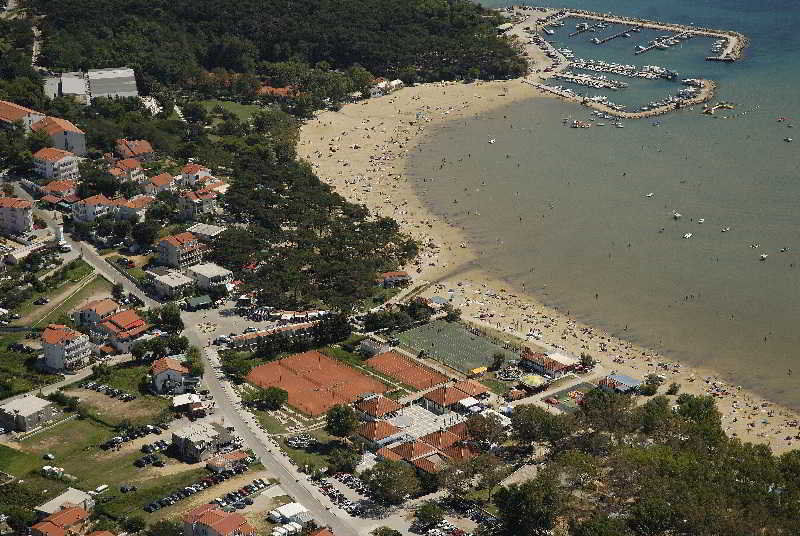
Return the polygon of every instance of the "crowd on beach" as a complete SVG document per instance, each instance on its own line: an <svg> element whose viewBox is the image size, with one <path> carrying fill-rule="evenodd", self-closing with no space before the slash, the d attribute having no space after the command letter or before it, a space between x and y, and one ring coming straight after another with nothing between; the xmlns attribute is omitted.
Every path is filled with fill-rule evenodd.
<svg viewBox="0 0 800 536"><path fill-rule="evenodd" d="M724 380L713 372L690 368L637 345L576 321L569 313L540 304L533 298L510 289L473 266L478 253L469 248L460 230L435 216L424 207L406 173L406 159L430 128L460 128L463 122L446 120L465 118L517 99L531 97L530 87L513 81L467 84L444 83L423 85L404 89L392 95L349 106L339 112L326 112L304 125L299 152L314 165L320 177L351 202L365 205L377 214L394 218L406 232L421 244L419 257L407 269L414 279L414 285L433 282L423 296L444 295L463 311L462 318L478 325L577 355L585 352L596 358L607 369L642 379L652 373L663 376L666 386L673 382L680 384L680 391L715 396L726 432L745 441L769 443L779 453L800 445L800 432L797 415Z"/></svg>

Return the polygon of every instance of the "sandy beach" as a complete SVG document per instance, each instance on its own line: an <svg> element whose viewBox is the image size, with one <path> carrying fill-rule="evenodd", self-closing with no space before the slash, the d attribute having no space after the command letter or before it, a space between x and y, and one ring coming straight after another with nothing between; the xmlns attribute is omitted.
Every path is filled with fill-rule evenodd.
<svg viewBox="0 0 800 536"><path fill-rule="evenodd" d="M421 252L415 263L404 268L413 276L414 285L435 282L422 295L446 295L447 290L454 289L454 302L463 310L463 319L539 343L526 335L534 330L541 333L541 342L577 355L587 351L608 370L642 378L651 373L663 374L667 383L678 382L682 392L714 395L723 417L723 425L727 433L746 441L770 444L776 453L800 446L797 424L798 415L721 379L714 371L687 367L647 349L608 335L600 330L578 322L561 311L543 305L533 297L485 274L476 263L477 255L469 247L461 231L436 217L423 205L405 171L406 162L426 132L433 128L459 128L453 121L476 115L519 100L548 97L529 85L514 80L500 82L440 83L404 88L392 94L348 105L338 112L323 112L303 126L298 149L299 154L313 165L320 178L351 202L363 204L376 213L396 219L404 231L421 243Z"/></svg>

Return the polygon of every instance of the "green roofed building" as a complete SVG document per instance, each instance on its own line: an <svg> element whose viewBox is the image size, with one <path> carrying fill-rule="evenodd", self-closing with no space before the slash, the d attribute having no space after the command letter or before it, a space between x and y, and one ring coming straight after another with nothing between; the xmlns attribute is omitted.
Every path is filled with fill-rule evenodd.
<svg viewBox="0 0 800 536"><path fill-rule="evenodd" d="M187 310L194 311L211 307L212 303L210 296L206 295L202 295L200 296L187 298L186 303Z"/></svg>

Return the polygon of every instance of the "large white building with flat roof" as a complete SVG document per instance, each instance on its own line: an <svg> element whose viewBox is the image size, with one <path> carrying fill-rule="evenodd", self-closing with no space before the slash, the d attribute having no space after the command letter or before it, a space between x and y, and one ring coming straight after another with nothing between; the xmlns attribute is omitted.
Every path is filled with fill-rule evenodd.
<svg viewBox="0 0 800 536"><path fill-rule="evenodd" d="M8 402L0 406L0 425L8 430L20 431L24 432L32 430L49 422L56 418L59 414L58 410L52 402L32 395L27 395Z"/></svg>
<svg viewBox="0 0 800 536"><path fill-rule="evenodd" d="M213 263L202 263L187 268L188 273L195 281L198 287L203 290L208 290L215 287L223 286L229 283L233 280L233 272Z"/></svg>
<svg viewBox="0 0 800 536"><path fill-rule="evenodd" d="M88 85L89 91L89 100L99 97L138 97L138 93L135 76L133 69L121 67L119 68L92 69L87 72Z"/></svg>

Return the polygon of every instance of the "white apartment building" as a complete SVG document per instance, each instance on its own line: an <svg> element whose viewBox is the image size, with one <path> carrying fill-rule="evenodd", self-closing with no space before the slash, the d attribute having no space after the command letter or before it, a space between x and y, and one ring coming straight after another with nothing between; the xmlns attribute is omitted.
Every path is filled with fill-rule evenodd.
<svg viewBox="0 0 800 536"><path fill-rule="evenodd" d="M85 133L75 125L69 121L61 118L51 117L48 116L38 121L31 126L31 129L38 132L46 132L55 147L82 156L86 154L86 148Z"/></svg>
<svg viewBox="0 0 800 536"><path fill-rule="evenodd" d="M0 197L0 232L12 235L29 233L33 229L32 208L32 203L23 199L12 197Z"/></svg>
<svg viewBox="0 0 800 536"><path fill-rule="evenodd" d="M100 194L78 201L72 205L72 213L74 221L83 222L92 222L101 217L113 213L117 204L102 194Z"/></svg>
<svg viewBox="0 0 800 536"><path fill-rule="evenodd" d="M200 263L202 259L202 253L203 247L198 238L191 233L187 232L183 232L178 234L166 237L161 240L158 245L158 260L160 264L182 269Z"/></svg>
<svg viewBox="0 0 800 536"><path fill-rule="evenodd" d="M233 272L218 265L213 263L202 263L188 268L187 271L195 281L199 289L208 290L215 287L223 286L233 281Z"/></svg>
<svg viewBox="0 0 800 536"><path fill-rule="evenodd" d="M71 152L55 148L44 148L33 154L35 170L39 175L52 180L76 180L80 177L78 166L79 159Z"/></svg>
<svg viewBox="0 0 800 536"><path fill-rule="evenodd" d="M74 370L82 367L89 363L90 350L89 337L66 326L58 324L49 324L42 334L42 345L44 352L44 361L47 368L55 371Z"/></svg>

